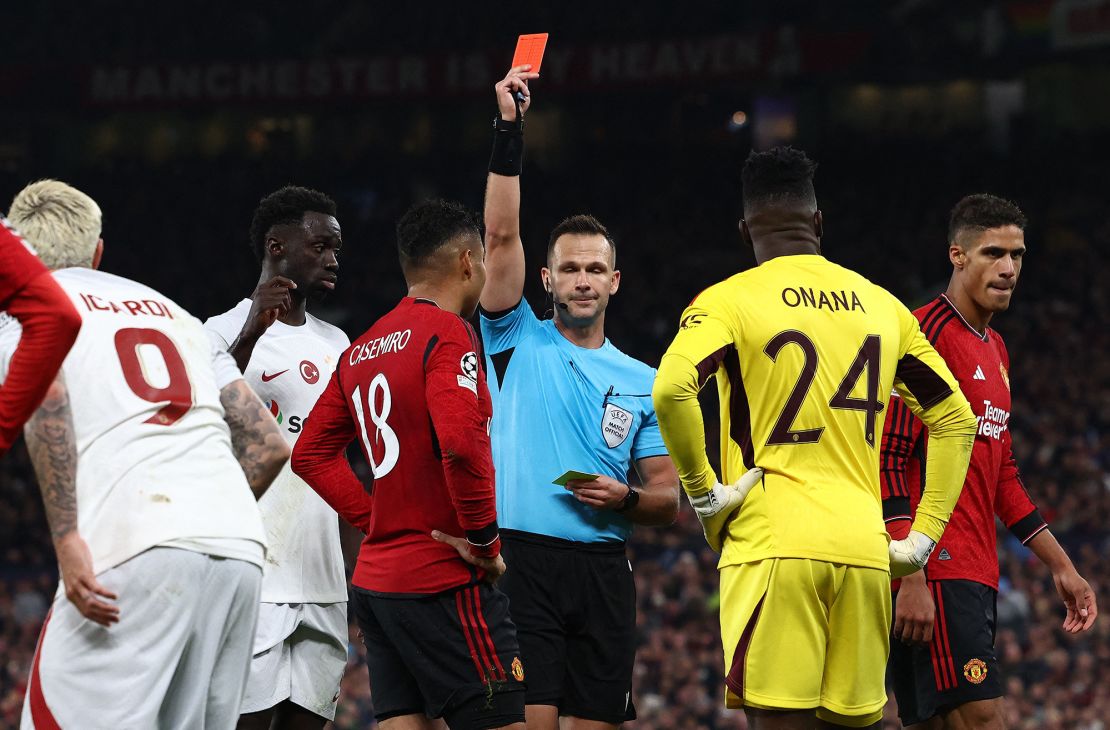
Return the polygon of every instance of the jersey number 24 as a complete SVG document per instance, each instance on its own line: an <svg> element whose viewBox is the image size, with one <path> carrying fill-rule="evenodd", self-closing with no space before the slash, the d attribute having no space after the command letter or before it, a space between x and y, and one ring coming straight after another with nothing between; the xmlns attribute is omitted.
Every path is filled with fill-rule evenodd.
<svg viewBox="0 0 1110 730"><path fill-rule="evenodd" d="M880 370L881 340L878 335L867 335L829 403L829 408L862 411L865 416L865 436L869 445L874 447L876 416L884 410L885 404L878 399ZM817 443L825 427L797 430L790 430L815 378L819 364L818 352L812 340L804 333L794 330L787 330L774 336L763 350L774 362L782 348L792 344L798 346L805 357L799 377L769 435L766 445L785 445ZM852 397L851 392L866 370L866 393L864 399Z"/></svg>

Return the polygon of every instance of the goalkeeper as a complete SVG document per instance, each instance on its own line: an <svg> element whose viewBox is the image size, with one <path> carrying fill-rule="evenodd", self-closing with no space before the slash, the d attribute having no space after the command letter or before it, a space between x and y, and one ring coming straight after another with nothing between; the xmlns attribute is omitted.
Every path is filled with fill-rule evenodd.
<svg viewBox="0 0 1110 730"><path fill-rule="evenodd" d="M812 178L816 166L801 150L778 148L750 155L742 173L744 218L739 226L759 265L707 289L683 313L679 332L660 364L653 395L662 435L711 546L721 553L721 615L728 707L745 707L751 728L810 727L815 722L866 728L881 720L891 610L889 578L921 569L942 533L961 490L977 423L951 372L922 334L916 319L891 294L821 256L822 214L817 208ZM926 490L908 538L890 543L884 527L879 485L879 452L886 401L893 388L929 428ZM707 460L698 391L715 374L721 403L722 485Z"/></svg>

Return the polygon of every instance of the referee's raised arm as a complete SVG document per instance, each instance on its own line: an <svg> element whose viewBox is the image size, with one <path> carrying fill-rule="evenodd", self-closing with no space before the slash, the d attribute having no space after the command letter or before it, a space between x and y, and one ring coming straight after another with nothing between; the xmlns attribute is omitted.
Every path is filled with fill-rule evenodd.
<svg viewBox="0 0 1110 730"><path fill-rule="evenodd" d="M484 213L487 281L481 296L481 307L488 312L497 312L513 308L522 297L525 274L525 260L519 225L520 184L523 150L523 114L530 106L531 98L527 82L539 75L529 72L530 65L513 67L505 77L494 86L500 114L494 122L494 143L488 173Z"/></svg>

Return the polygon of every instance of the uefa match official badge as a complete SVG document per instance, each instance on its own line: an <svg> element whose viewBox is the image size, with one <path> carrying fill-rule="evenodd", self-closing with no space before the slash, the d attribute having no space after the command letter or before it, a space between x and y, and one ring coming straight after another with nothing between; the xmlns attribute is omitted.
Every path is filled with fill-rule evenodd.
<svg viewBox="0 0 1110 730"><path fill-rule="evenodd" d="M963 672L964 676L970 683L979 685L987 678L988 668L985 662L977 658L973 658L963 666Z"/></svg>
<svg viewBox="0 0 1110 730"><path fill-rule="evenodd" d="M602 423L602 430L603 436L609 448L617 448L628 438L634 418L632 413L609 402L605 407Z"/></svg>

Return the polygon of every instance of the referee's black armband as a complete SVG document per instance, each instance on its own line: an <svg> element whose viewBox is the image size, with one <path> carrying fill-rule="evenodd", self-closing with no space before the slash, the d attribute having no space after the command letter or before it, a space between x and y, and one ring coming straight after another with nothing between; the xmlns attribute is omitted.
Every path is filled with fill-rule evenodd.
<svg viewBox="0 0 1110 730"><path fill-rule="evenodd" d="M908 497L893 497L883 501L883 512L884 522L890 522L903 519L907 520L911 519L910 508L910 501Z"/></svg>
<svg viewBox="0 0 1110 730"><path fill-rule="evenodd" d="M1028 543L1035 536L1048 527L1047 523L1040 514L1038 510L1034 509L1031 513L1019 520L1008 528L1015 537L1024 545Z"/></svg>
<svg viewBox="0 0 1110 730"><path fill-rule="evenodd" d="M493 148L489 164L489 171L502 176L520 176L522 171L524 142L523 141L523 120L509 121L497 118L494 123L494 137Z"/></svg>

